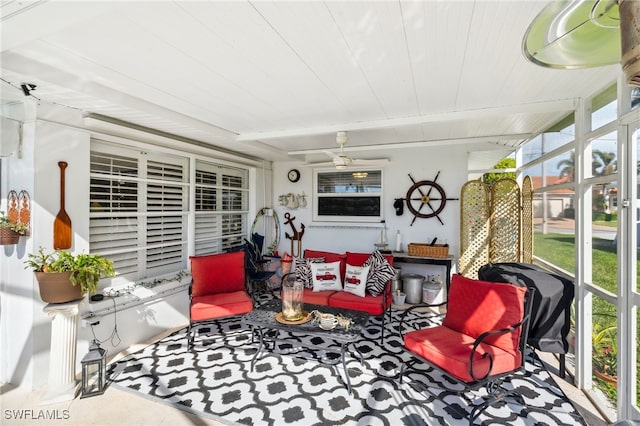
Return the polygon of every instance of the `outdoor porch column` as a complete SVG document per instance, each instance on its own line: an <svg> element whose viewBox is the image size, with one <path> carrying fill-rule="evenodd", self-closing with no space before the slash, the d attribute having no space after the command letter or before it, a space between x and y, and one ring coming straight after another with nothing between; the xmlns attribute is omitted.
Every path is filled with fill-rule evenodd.
<svg viewBox="0 0 640 426"><path fill-rule="evenodd" d="M79 306L82 301L75 301L61 304L48 304L42 309L48 316L53 318L52 323L50 358L48 385L47 391L40 403L46 404L61 402L74 399L76 390L75 370L76 364L76 347Z"/></svg>

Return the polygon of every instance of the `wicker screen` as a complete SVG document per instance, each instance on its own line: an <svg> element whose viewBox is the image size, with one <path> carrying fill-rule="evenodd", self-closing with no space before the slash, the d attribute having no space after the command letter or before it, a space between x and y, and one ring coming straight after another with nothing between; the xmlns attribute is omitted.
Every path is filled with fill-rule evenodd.
<svg viewBox="0 0 640 426"><path fill-rule="evenodd" d="M522 229L521 233L522 247L522 262L528 263L532 263L533 257L533 208L532 204L533 200L533 190L531 178L527 175L522 182L522 200L521 204L522 214Z"/></svg>
<svg viewBox="0 0 640 426"><path fill-rule="evenodd" d="M474 180L466 183L461 187L460 202L461 207L460 242L461 252L459 264L459 272L466 277L477 279L477 270L489 261L490 214L490 196L489 187L480 180Z"/></svg>
<svg viewBox="0 0 640 426"><path fill-rule="evenodd" d="M516 181L512 179L507 178L496 181L491 188L491 224L490 257L492 263L515 262L520 262L520 190Z"/></svg>
<svg viewBox="0 0 640 426"><path fill-rule="evenodd" d="M460 227L460 250L459 273L469 278L477 279L478 268L488 263L519 262L533 263L533 189L530 177L526 176L523 181L522 192L515 180L508 178L498 180L490 187L479 180L469 181L462 186L460 197L461 202Z"/></svg>

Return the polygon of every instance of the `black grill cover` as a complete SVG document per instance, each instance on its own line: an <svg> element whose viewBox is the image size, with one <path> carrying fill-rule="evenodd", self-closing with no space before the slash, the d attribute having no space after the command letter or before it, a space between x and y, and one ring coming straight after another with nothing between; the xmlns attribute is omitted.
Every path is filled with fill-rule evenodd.
<svg viewBox="0 0 640 426"><path fill-rule="evenodd" d="M570 327L571 306L574 296L574 286L572 281L547 271L535 265L526 263L496 263L482 266L477 273L480 280L496 282L504 282L536 289L534 296L528 341L529 345L544 352L564 354L568 349L567 337Z"/></svg>

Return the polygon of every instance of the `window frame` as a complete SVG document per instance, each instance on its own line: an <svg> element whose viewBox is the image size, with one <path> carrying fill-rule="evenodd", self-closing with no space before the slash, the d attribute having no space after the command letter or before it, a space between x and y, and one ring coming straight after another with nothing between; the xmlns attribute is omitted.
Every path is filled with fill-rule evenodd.
<svg viewBox="0 0 640 426"><path fill-rule="evenodd" d="M135 282L177 273L188 269L189 256L221 252L240 241L247 235L249 225L248 218L251 195L249 186L252 166L223 160L193 153L187 153L134 143L114 142L93 136L90 149L93 162L95 153L124 162L125 172L121 174L105 159L106 166L101 169L100 163L90 164L90 203L97 198L111 209L101 211L89 205L89 236L90 252L113 259L117 277L101 280L101 287L128 285ZM199 211L196 201L198 193L197 171L202 163L220 171L217 184L210 187L216 192L218 206L216 211ZM210 213L214 216L215 226L207 232L207 237L213 244L198 245L195 237L198 233L198 218ZM129 192L130 197L124 211L118 211L119 207L110 200L121 194L116 190L112 191L109 184L119 180L126 184L124 188ZM170 256L170 260L155 267L149 267L149 259L155 256ZM119 247L115 244L117 231L126 232L127 243ZM224 201L231 194L240 194L240 204L237 195L230 205ZM151 245L149 238L150 232L156 236L156 241ZM143 205L147 202L152 203L151 210ZM100 184L102 193L94 192ZM150 220L154 223L153 228L146 225ZM168 191L168 199L163 198L164 191ZM120 218L126 219L127 224L123 226ZM106 193L109 198L105 199L104 184L107 188ZM131 168L131 174L126 173L126 167ZM179 169L179 177L172 175ZM152 165L152 170L148 170L148 165ZM165 223L168 229L165 236ZM165 164L167 172L164 176Z"/></svg>
<svg viewBox="0 0 640 426"><path fill-rule="evenodd" d="M313 210L312 219L314 223L321 223L325 222L332 223L340 222L353 223L380 223L384 218L384 169L381 167L348 167L345 169L338 169L334 168L313 168L313 185L312 189L313 195ZM358 172L380 173L379 188L379 192L319 192L319 178L324 175L340 173L353 173ZM324 197L352 198L353 199L367 197L378 198L378 202L379 210L376 215L360 216L323 214L320 210L320 199Z"/></svg>

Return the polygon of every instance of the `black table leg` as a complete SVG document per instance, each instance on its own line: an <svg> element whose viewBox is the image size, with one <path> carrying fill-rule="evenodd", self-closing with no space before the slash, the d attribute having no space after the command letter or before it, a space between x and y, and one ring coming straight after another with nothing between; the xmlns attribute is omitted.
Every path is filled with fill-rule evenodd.
<svg viewBox="0 0 640 426"><path fill-rule="evenodd" d="M255 362L262 351L265 345L264 341L263 332L261 327L256 328L258 329L254 329L255 332L256 330L259 338L258 347L258 348L251 361L250 367L250 371L253 371Z"/></svg>

